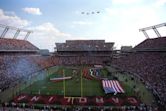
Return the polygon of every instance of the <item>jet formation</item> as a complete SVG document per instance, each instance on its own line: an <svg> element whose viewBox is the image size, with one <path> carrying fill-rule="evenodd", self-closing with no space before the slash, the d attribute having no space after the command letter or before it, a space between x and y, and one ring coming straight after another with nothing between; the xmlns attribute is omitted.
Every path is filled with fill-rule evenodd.
<svg viewBox="0 0 166 111"><path fill-rule="evenodd" d="M100 14L100 11L93 11L91 12L81 12L81 14L89 15L92 14Z"/></svg>

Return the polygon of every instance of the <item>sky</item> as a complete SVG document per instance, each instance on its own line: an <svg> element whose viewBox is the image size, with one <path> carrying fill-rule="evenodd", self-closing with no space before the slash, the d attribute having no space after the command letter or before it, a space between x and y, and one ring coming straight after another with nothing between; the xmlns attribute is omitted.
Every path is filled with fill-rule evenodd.
<svg viewBox="0 0 166 111"><path fill-rule="evenodd" d="M95 39L100 40L104 40L107 42L113 42L115 43L114 47L119 48L122 46L135 46L147 38L141 33L138 29L150 26L166 22L166 0L0 0L0 24L12 26L25 29L33 30L33 33L28 37L28 41L29 41L41 49L49 49L50 51L54 51L55 43L64 42L67 40L85 40L83 39L91 40ZM9 30L8 34L4 37L11 38L14 34L16 30ZM165 27L159 29L161 35L166 36L166 31ZM156 36L152 30L146 32L150 35L151 39ZM26 33L21 32L18 39L23 39ZM3 29L4 28L0 28L0 35Z"/></svg>

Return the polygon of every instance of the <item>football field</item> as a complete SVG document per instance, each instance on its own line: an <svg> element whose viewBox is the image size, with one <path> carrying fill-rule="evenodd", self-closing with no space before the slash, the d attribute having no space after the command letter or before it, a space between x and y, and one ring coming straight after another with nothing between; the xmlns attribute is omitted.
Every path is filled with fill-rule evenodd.
<svg viewBox="0 0 166 111"><path fill-rule="evenodd" d="M62 95L66 97L74 97L91 96L103 96L104 94L102 87L102 85L100 81L94 79L92 80L87 79L82 76L82 73L80 68L79 71L77 75L73 75L72 71L73 69L62 67L61 67L56 72L48 71L51 72L47 77L42 80L37 81L23 90L22 89L21 93L34 94L51 95ZM72 76L72 79L68 80L64 80L56 82L50 80L50 78L57 78L62 77L66 77L68 76Z"/></svg>
<svg viewBox="0 0 166 111"><path fill-rule="evenodd" d="M108 69L107 71L104 67L101 72L101 73L103 77L110 79L117 77L121 84L124 89L125 93L121 94L113 95L115 94L105 94L103 89L101 81L96 79L89 79L85 77L83 73L83 69L88 68L90 67L80 67L82 66L74 67L64 67L60 66L62 67L51 68L47 70L46 75L48 75L44 78L35 82L24 89L19 93L21 94L40 95L48 95L46 96L55 95L59 95L59 96L76 98L83 97L97 96L106 97L118 97L122 98L125 97L129 97L133 96L139 98L137 99L141 99L141 101L146 103L149 104L152 102L153 98L151 94L140 81L138 81L132 80L130 76L129 75L119 74L113 75L115 74L108 74ZM69 79L65 79L58 81L53 81L49 79L55 78L55 79L59 78L63 78L65 77L72 77ZM135 93L135 90L139 90L138 94Z"/></svg>

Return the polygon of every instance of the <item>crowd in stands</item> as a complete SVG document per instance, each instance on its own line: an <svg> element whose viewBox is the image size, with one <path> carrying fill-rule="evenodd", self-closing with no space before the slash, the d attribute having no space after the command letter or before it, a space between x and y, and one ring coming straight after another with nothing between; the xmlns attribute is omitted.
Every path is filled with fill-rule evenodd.
<svg viewBox="0 0 166 111"><path fill-rule="evenodd" d="M107 43L103 40L67 40L66 43L56 43L56 47L57 51L109 51L107 52L112 51L113 47L113 44L115 43Z"/></svg>
<svg viewBox="0 0 166 111"><path fill-rule="evenodd" d="M68 57L64 56L59 56L59 64L64 65L80 65L93 64L91 65L98 64L103 64L103 61L109 60L111 58L107 56L102 58L100 56L96 57L98 56L94 57L96 56L66 56Z"/></svg>
<svg viewBox="0 0 166 111"><path fill-rule="evenodd" d="M79 51L81 52L73 51L63 51L65 52L59 51L57 55L62 56L96 56L94 57L98 56L102 57L106 56L104 57L109 56L113 53L110 51L111 52L103 51L99 52L97 51L93 52L89 51Z"/></svg>
<svg viewBox="0 0 166 111"><path fill-rule="evenodd" d="M161 38L157 38L147 39L139 44L135 47L134 46L134 50L139 50L140 49L141 50L146 49L144 50L149 49L158 49L163 50L161 49L166 49L166 37L159 37Z"/></svg>
<svg viewBox="0 0 166 111"><path fill-rule="evenodd" d="M5 105L4 103L2 108L0 108L0 110L6 111L10 111L8 110L12 109L12 111L161 111L156 107L152 106L143 104L141 104L138 106L115 106L117 107L113 106L109 107L105 106L101 107L103 106L51 106L47 105L41 106L25 105L26 104L20 105L10 104L6 103Z"/></svg>
<svg viewBox="0 0 166 111"><path fill-rule="evenodd" d="M3 91L8 88L15 85L21 81L22 81L30 76L35 72L43 69L46 68L57 65L61 65L92 64L100 64L109 59L111 58L107 55L103 57L99 56L90 56L86 55L82 56L71 56L70 53L64 55L50 56L43 56L36 54L31 55L23 54L22 55L12 54L5 53L0 55L0 92ZM155 52L141 51L143 52L138 51L140 52L134 52L123 57L116 59L113 60L112 63L114 65L125 71L131 72L132 74L136 74L145 81L146 85L150 86L150 88L154 89L154 93L157 93L161 100L166 103L166 52L162 51L162 52L159 51ZM27 41L22 40L8 39L0 39L0 52L4 50L36 50L40 50L37 48ZM160 46L164 47L166 42L162 43L166 40L165 38L162 38L164 39L158 38L162 40L154 39L162 42L161 43L162 44L154 42L150 40L145 40L149 42L144 42L141 44L135 47L135 49L139 49L147 47L150 48L155 46L152 44L157 44L156 47L160 48ZM92 109L87 109L85 108L85 111L146 111L148 107L140 106L141 109L135 107L127 109ZM63 109L59 111L69 111L71 110ZM84 110L84 109L77 109L77 111ZM95 48L100 46L95 44ZM70 44L74 44L75 47L75 43L71 42ZM108 47L105 45L103 44L103 47ZM148 109L148 111L154 111L149 109ZM70 49L66 46L68 48L64 50L66 50ZM88 47L82 47L85 49ZM64 46L61 46L61 45L56 48Z"/></svg>
<svg viewBox="0 0 166 111"><path fill-rule="evenodd" d="M32 62L30 57L24 56L23 57L17 56L12 56L4 55L0 57L1 58L0 61L1 61L0 68L1 72L0 73L0 89L1 91L5 90L5 89L10 87L12 85L16 85L19 81L20 80L27 79L27 77L29 77L31 73L35 71L35 70L39 70L39 66L38 68L37 64L33 64L33 62Z"/></svg>
<svg viewBox="0 0 166 111"><path fill-rule="evenodd" d="M129 73L134 74L142 79L149 88L152 89L154 94L157 94L162 102L162 104L166 104L166 51L147 51L143 50L147 47L148 48L154 48L154 46L158 47L158 49L160 48L159 46L165 47L166 49L166 38L165 37L161 38L155 39L150 40L150 39L144 41L139 45L134 48L140 50L119 58L112 61L112 64L124 71L131 72ZM142 50L141 52L141 48L143 48ZM165 41L164 43L162 42ZM160 43L161 41L161 45Z"/></svg>
<svg viewBox="0 0 166 111"><path fill-rule="evenodd" d="M43 69L56 65L58 62L56 58L54 57L46 57L38 55L18 55L20 56L14 55L1 55L0 58L0 92L12 86L18 85L17 84L20 82L26 80L30 77L33 76L32 74Z"/></svg>
<svg viewBox="0 0 166 111"><path fill-rule="evenodd" d="M38 56L34 55L39 49L35 46L29 42L24 40L11 39L5 38L1 38L0 41L0 92L3 91L8 88L16 85L21 81L23 81L27 79L32 73L43 68L43 67L47 66L47 63L45 62L44 63L41 61L45 61L39 55ZM26 52L27 51L29 52Z"/></svg>
<svg viewBox="0 0 166 111"><path fill-rule="evenodd" d="M5 38L0 38L0 51L10 50L10 51L14 50L12 51L16 50L23 51L27 51L30 50L28 51L36 50L34 51L40 50L38 48L29 42L24 40L11 39Z"/></svg>
<svg viewBox="0 0 166 111"><path fill-rule="evenodd" d="M110 59L112 52L114 43L107 43L103 40L66 40L66 43L56 43L56 47L59 59L59 64L66 65L72 65L76 64L76 65L93 64L103 64L103 61L108 61Z"/></svg>

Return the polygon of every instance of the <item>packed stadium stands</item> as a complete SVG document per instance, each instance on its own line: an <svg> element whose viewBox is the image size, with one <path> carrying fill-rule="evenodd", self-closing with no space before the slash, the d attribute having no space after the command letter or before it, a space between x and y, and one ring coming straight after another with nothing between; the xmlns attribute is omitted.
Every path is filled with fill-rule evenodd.
<svg viewBox="0 0 166 111"><path fill-rule="evenodd" d="M107 43L103 40L66 40L66 43L56 43L57 52L58 51L73 51L71 52L75 51L79 51L77 52L84 51L108 51L106 52L112 51L114 43Z"/></svg>
<svg viewBox="0 0 166 111"><path fill-rule="evenodd" d="M16 52L22 51L26 51L24 52L29 51L33 51L31 52L35 51L38 51L39 49L35 46L29 42L24 40L11 39L5 38L1 38L0 43L0 52L5 51L18 51Z"/></svg>
<svg viewBox="0 0 166 111"><path fill-rule="evenodd" d="M136 46L135 45L134 50L138 51L141 50L139 51L148 50L146 51L150 50L153 51L157 51L157 50L161 52L161 51L165 51L166 49L166 37L158 37L160 38L155 38L147 39L142 42Z"/></svg>
<svg viewBox="0 0 166 111"><path fill-rule="evenodd" d="M79 65L88 64L102 64L106 61L109 61L112 55L113 48L113 44L115 43L107 43L103 40L66 40L66 43L56 43L56 47L59 58L59 62L60 64L69 65L75 64Z"/></svg>
<svg viewBox="0 0 166 111"><path fill-rule="evenodd" d="M132 49L133 52L121 57L112 60L112 52L113 43L107 43L103 40L77 41L79 40L73 41L66 41L66 43L56 43L57 53L49 56L42 56L38 53L39 49L28 41L22 40L11 39L1 38L0 41L0 92L2 92L9 88L14 86L20 83L20 81L24 81L29 79L29 77L33 76L34 72L36 72L49 67L57 65L71 65L94 64L102 64L106 61L113 60L111 65L115 66L121 70L126 71L136 76L142 80L149 89L151 89L156 97L159 97L158 101L162 104L166 104L166 58L166 37L160 37L162 38L147 39ZM149 111L158 111L156 110L152 110L150 106L141 106L137 107L115 108L100 108L92 109L94 108L86 109L88 107L78 108L77 111L81 110L90 111ZM59 111L65 110L69 111L73 109L71 109L60 108Z"/></svg>
<svg viewBox="0 0 166 111"><path fill-rule="evenodd" d="M17 85L19 82L25 80L35 72L47 67L54 65L54 62L58 62L56 60L56 58L50 57L44 57L38 54L39 49L35 46L29 42L24 40L9 39L5 38L1 38L0 41L0 92L1 92L10 87L13 86Z"/></svg>
<svg viewBox="0 0 166 111"><path fill-rule="evenodd" d="M124 71L131 72L129 73L133 74L143 80L147 86L148 87L153 90L153 93L158 96L160 101L163 105L166 104L166 49L165 51L166 45L166 37L160 37L162 38L148 39L147 39L138 45L134 48L133 47L133 52L121 57L117 59L113 59L112 64Z"/></svg>
<svg viewBox="0 0 166 111"><path fill-rule="evenodd" d="M15 105L11 106L13 105L6 105L9 107L6 107L0 108L0 110L5 111L11 111L9 110L16 111L158 111L157 107L156 109L152 109L152 107L150 106L144 105L146 104L142 104L139 106L131 106L115 107L92 107L86 106L82 107L78 106L72 106L66 107L68 106L64 107L66 106L59 106L51 107L46 105L42 107L35 107L33 106L29 107L24 105L20 105L19 107Z"/></svg>

